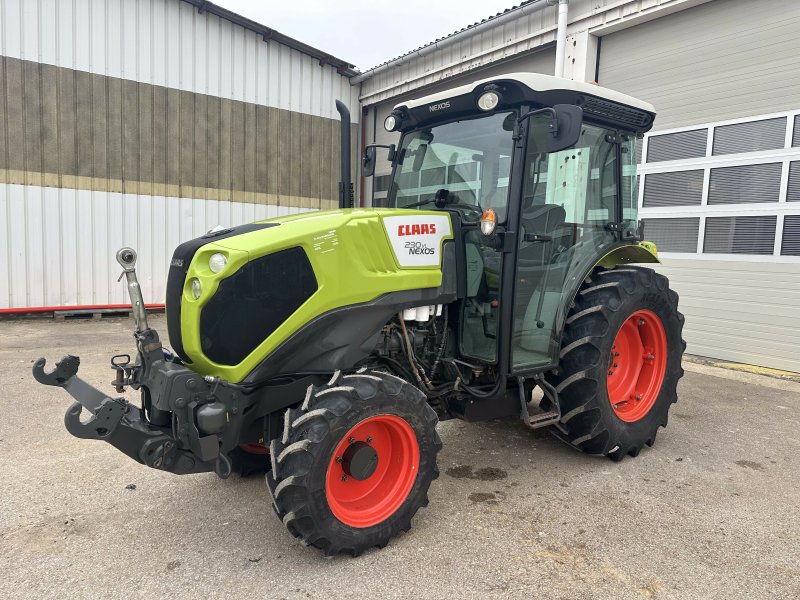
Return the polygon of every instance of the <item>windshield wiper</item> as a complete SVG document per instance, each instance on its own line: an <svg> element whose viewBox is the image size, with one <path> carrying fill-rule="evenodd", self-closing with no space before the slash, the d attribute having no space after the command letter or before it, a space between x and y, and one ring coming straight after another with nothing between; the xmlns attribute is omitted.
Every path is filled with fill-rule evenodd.
<svg viewBox="0 0 800 600"><path fill-rule="evenodd" d="M428 203L435 202L435 198L428 198L428 199L420 201L401 207L406 209L421 206Z"/></svg>

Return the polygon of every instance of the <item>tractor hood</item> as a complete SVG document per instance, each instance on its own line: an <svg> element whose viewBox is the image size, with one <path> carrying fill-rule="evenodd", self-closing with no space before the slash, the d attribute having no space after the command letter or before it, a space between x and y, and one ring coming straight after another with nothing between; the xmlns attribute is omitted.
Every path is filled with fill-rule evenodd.
<svg viewBox="0 0 800 600"><path fill-rule="evenodd" d="M442 247L445 240L452 239L452 226L447 212L388 209L346 209L287 216L215 232L179 245L172 258L167 288L167 314L170 343L178 355L198 372L238 383L283 342L309 322L330 311L357 304L370 302L391 292L435 288L442 284Z"/></svg>

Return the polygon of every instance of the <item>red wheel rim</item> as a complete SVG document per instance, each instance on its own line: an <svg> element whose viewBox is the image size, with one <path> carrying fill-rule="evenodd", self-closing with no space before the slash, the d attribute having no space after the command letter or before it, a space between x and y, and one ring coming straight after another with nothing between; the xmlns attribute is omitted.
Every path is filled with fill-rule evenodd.
<svg viewBox="0 0 800 600"><path fill-rule="evenodd" d="M609 400L617 417L626 422L637 422L648 413L654 404L661 389L666 370L667 348L666 334L660 318L650 310L640 310L633 313L623 324L616 335L609 360L607 387Z"/></svg>
<svg viewBox="0 0 800 600"><path fill-rule="evenodd" d="M361 421L346 434L334 451L326 476L326 496L332 512L341 522L352 527L363 528L372 526L389 518L404 502L411 490L419 470L419 446L414 431L404 419L394 415L377 415ZM342 458L350 445L358 442L369 444L377 454L377 466L372 474L361 480L347 475Z"/></svg>

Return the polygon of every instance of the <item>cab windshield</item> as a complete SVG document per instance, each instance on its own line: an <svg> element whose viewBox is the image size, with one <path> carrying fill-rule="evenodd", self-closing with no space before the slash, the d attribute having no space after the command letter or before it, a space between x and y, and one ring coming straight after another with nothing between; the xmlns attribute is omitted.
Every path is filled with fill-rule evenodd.
<svg viewBox="0 0 800 600"><path fill-rule="evenodd" d="M457 121L409 133L403 137L393 181L389 191L389 207L431 209L446 207L460 209L465 220L478 221L484 209L493 208L500 222L505 222L513 142L512 133L516 116L516 112L501 112L475 119Z"/></svg>

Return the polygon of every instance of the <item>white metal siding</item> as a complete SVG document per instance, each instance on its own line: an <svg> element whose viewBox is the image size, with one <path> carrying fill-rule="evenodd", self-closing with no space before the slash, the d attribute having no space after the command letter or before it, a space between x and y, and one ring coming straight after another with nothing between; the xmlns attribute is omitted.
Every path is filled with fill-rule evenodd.
<svg viewBox="0 0 800 600"><path fill-rule="evenodd" d="M651 101L658 111L654 127L658 130L700 123L800 108L800 70L797 63L800 52L800 3L795 0L717 0L604 36L601 44L599 84Z"/></svg>
<svg viewBox="0 0 800 600"><path fill-rule="evenodd" d="M557 9L540 1L541 7L510 22L499 25L485 32L474 34L419 57L409 56L407 60L362 82L362 98L371 103L411 92L418 89L529 52L539 50L543 45L552 43L555 38L555 29ZM414 91L415 96L421 95Z"/></svg>
<svg viewBox="0 0 800 600"><path fill-rule="evenodd" d="M447 36L365 73L361 88L361 100L371 104L423 87L541 49L555 41L557 18L557 6L545 0L532 0L451 36ZM592 80L594 73L594 52L587 56L586 38L625 27L706 2L712 0L570 0L567 33L566 72L574 74L577 80Z"/></svg>
<svg viewBox="0 0 800 600"><path fill-rule="evenodd" d="M320 66L319 60L274 41L265 42L258 34L207 12L199 13L191 4L177 0L0 0L0 55L150 84L338 119L333 100L340 99L348 105L354 121L358 121L358 87L353 85L332 66Z"/></svg>
<svg viewBox="0 0 800 600"><path fill-rule="evenodd" d="M599 83L650 101L657 109L654 131L647 136L640 203L640 215L669 251L663 253L665 265L661 268L681 296L681 309L685 315L688 353L800 372L797 341L800 337L800 315L795 308L800 300L800 260L781 250L785 219L800 214L787 199L789 164L800 156L791 146L794 114L800 107L800 69L796 68L800 47L800 3L793 0L717 0L603 36L601 45ZM665 202L653 201L652 191L659 179L676 179L700 172L704 176L689 187L674 186L663 194ZM692 127L710 121L714 127ZM647 149L654 140L653 152Z"/></svg>
<svg viewBox="0 0 800 600"><path fill-rule="evenodd" d="M662 269L681 296L681 309L686 317L688 351L699 355L800 372L800 358L796 351L800 334L800 313L795 309L800 298L800 227L800 204L791 201L791 165L800 160L800 147L792 147L794 111L675 130L668 133L649 133L645 139L646 156L651 157L650 145L664 137L671 143L685 133L703 132L706 146L702 157L673 153L674 160L660 160L661 152L638 168L645 182L640 194L640 217L646 221L645 236L658 244L665 264ZM747 149L760 148L749 152L715 153L720 130L725 148ZM664 178L671 178L671 190L657 186ZM688 175L694 180L690 186L676 184ZM783 130L775 131L775 123L783 123ZM753 145L753 140L769 141Z"/></svg>
<svg viewBox="0 0 800 600"><path fill-rule="evenodd" d="M117 282L121 270L115 259L116 250L127 245L137 249L139 256L139 277L146 303L163 303L168 265L173 249L182 242L203 234L218 224L225 227L267 218L304 212L302 208L247 203L92 191L88 190L6 184L0 191L0 231L6 232L0 243L0 308L121 304L128 302L124 285Z"/></svg>
<svg viewBox="0 0 800 600"><path fill-rule="evenodd" d="M800 337L800 316L797 309L800 304L800 266L796 263L751 262L715 261L668 257L657 269L669 278L672 286L680 295L680 309L686 317L684 336L687 342L687 352L697 355L764 366L800 373L800 355L797 350Z"/></svg>
<svg viewBox="0 0 800 600"><path fill-rule="evenodd" d="M254 104L337 120L334 99L348 103L355 123L359 118L358 90L331 65L321 66L318 60L206 12L202 13L181 0L0 0L0 54L7 57ZM43 177L28 165L33 174L22 173L27 185L0 183L0 309L6 308L125 303L124 287L116 282L119 271L113 256L122 245L132 245L140 253L140 276L146 303L163 303L167 264L175 246L218 225L226 226L307 210L294 206L251 203L213 199L214 189L202 190L207 199L102 191L93 177L76 187L92 188L42 187ZM263 147L255 130L245 140L234 140L250 149ZM0 117L4 123L10 117L1 103ZM248 161L264 159L248 151ZM338 153L338 125L337 138L330 151ZM129 183L123 178L122 189Z"/></svg>

